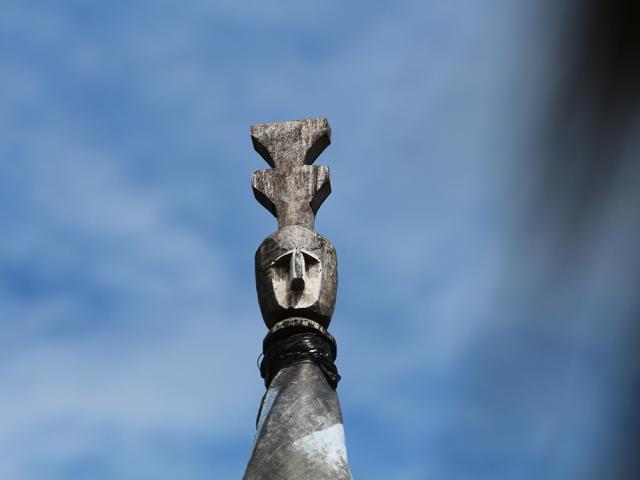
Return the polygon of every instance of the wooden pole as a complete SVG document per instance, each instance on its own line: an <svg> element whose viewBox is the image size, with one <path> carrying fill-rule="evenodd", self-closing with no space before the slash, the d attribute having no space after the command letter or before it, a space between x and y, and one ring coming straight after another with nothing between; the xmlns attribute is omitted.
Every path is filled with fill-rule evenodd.
<svg viewBox="0 0 640 480"><path fill-rule="evenodd" d="M252 185L256 199L278 219L278 230L266 238L256 252L255 263L257 293L262 316L269 330L263 344L261 371L267 390L261 402L252 453L244 476L244 480L344 480L351 478L347 461L341 411L335 388L340 378L335 367L336 343L327 330L334 310L337 290L337 262L335 249L329 241L314 231L315 214L332 189L327 166L316 166L312 163L330 143L330 126L325 118L316 119L255 125L250 129L254 147L272 168L253 172Z"/></svg>

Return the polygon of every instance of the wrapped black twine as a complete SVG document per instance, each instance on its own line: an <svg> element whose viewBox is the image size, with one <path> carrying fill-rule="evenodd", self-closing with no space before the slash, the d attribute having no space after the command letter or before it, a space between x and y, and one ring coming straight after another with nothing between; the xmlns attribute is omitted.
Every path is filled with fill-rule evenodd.
<svg viewBox="0 0 640 480"><path fill-rule="evenodd" d="M335 390L341 378L334 363L336 358L336 344L334 339L329 335L313 329L287 329L279 331L275 334L268 334L263 343L263 357L259 366L261 375L265 382L267 389L277 373L283 368L306 361L313 361L321 370L331 387Z"/></svg>

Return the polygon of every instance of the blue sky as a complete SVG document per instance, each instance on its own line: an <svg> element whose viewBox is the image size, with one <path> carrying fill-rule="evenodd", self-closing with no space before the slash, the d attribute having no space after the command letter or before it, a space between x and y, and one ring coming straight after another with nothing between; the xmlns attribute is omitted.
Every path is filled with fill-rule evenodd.
<svg viewBox="0 0 640 480"><path fill-rule="evenodd" d="M356 479L583 479L597 458L607 455L616 431L611 421L624 407L624 354L619 347L628 331L629 307L637 280L634 249L640 239L638 219L625 213L637 198L631 179L639 172L623 172L590 247L560 260L553 253L553 223L530 213L535 198L533 161L545 148L532 142L530 135L549 81L545 73L563 13L534 2L400 1L394 3L259 1L8 2L0 7L0 361L0 478L20 480L240 479L248 457L263 386L256 364L264 331L254 291L253 255L261 240L276 228L275 220L252 197L249 172L267 166L251 148L249 125L326 115L333 128L333 143L315 163L331 166L334 191L318 214L316 229L336 245L340 266L339 298L331 329L338 341L339 393L343 407L349 458ZM637 152L637 140L630 138L626 152Z"/></svg>

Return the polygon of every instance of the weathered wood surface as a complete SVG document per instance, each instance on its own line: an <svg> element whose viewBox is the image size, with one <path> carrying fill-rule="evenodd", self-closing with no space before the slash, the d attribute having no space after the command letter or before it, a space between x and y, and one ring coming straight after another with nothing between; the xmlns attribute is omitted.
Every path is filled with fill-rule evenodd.
<svg viewBox="0 0 640 480"><path fill-rule="evenodd" d="M251 134L254 148L272 168L253 172L252 183L255 198L278 219L278 230L266 238L257 250L255 260L256 285L261 313L267 326L281 337L289 335L286 326L294 317L315 323L320 331L329 326L334 309L337 289L337 261L335 249L331 243L313 230L316 212L332 190L328 167L312 165L317 157L330 143L330 128L327 120L322 118L251 126ZM342 480L351 478L347 461L341 411L337 395L319 366L311 360L304 360L281 369L271 381L261 405L254 444L244 480ZM334 388L338 380L332 379Z"/></svg>
<svg viewBox="0 0 640 480"><path fill-rule="evenodd" d="M343 423L337 394L328 384L323 375L314 363L304 362L281 370L269 387L262 403L253 452L244 479L249 480L303 479L324 480L346 480L351 478L347 462Z"/></svg>
<svg viewBox="0 0 640 480"><path fill-rule="evenodd" d="M338 279L336 250L331 242L312 230L297 225L293 225L279 230L265 239L257 250L255 257L255 269L256 285L261 313L266 324L270 329L277 321L294 316L302 316L316 321L326 328L329 324L335 307ZM300 252L304 259L304 270L301 277L291 270L291 257Z"/></svg>
<svg viewBox="0 0 640 480"><path fill-rule="evenodd" d="M331 181L328 167L312 165L316 158L330 143L330 128L326 119L313 119L315 120L294 121L251 126L251 132L254 148L273 168L254 172L252 178L253 191L257 200L278 219L278 228L294 225L300 225L313 229L316 212L331 192Z"/></svg>

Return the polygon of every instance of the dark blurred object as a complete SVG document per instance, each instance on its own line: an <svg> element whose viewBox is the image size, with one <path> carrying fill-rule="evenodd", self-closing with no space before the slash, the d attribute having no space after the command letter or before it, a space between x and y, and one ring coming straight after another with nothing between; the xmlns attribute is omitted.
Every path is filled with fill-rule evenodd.
<svg viewBox="0 0 640 480"><path fill-rule="evenodd" d="M559 204L566 206L562 221L572 232L594 218L603 204L603 197L609 194L616 176L622 171L623 163L630 160L624 153L625 137L636 133L640 100L640 3L630 0L582 0L573 2L567 16L566 36L554 69L557 75L557 90L551 93L551 105L550 116L543 116L551 153L543 178L544 194L561 195Z"/></svg>
<svg viewBox="0 0 640 480"><path fill-rule="evenodd" d="M609 218L618 217L637 235L640 194L637 163L640 128L640 2L632 0L576 0L568 4L559 51L555 52L550 95L542 116L540 144L546 146L535 202L537 211L547 221L554 222L556 256L553 261L571 262L578 267L588 262L592 244L607 228ZM640 479L640 325L638 321L640 310L640 252L636 251L628 260L631 266L634 294L627 298L625 330L619 341L620 378L611 378L614 405L603 434L611 437L611 443L596 462L597 466L591 473L593 479ZM554 2L549 11L558 11L558 5ZM623 196L624 201L612 201Z"/></svg>
<svg viewBox="0 0 640 480"><path fill-rule="evenodd" d="M577 87L576 94L593 97L595 118L604 121L618 119L627 120L629 114L637 111L639 95L640 67L640 25L639 20L640 4L632 0L584 0L577 3L576 19L578 28L575 38L576 61L574 66L573 77L570 81Z"/></svg>

